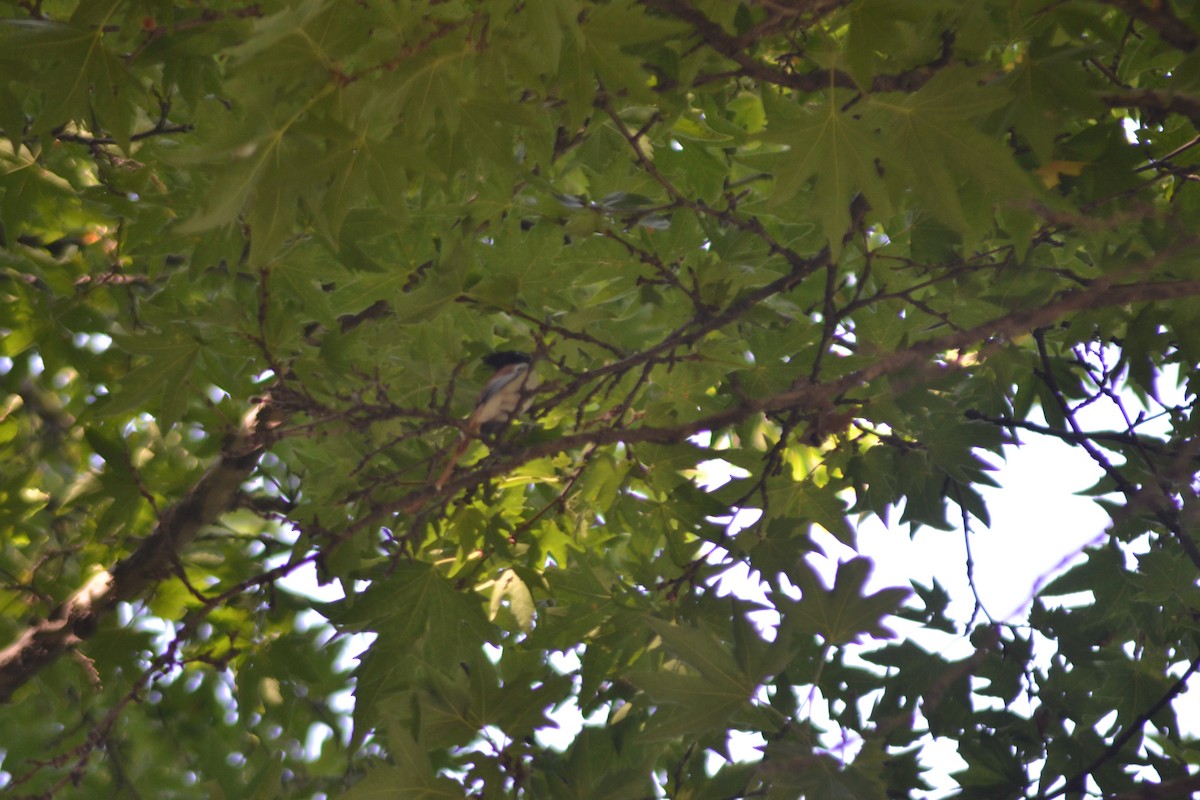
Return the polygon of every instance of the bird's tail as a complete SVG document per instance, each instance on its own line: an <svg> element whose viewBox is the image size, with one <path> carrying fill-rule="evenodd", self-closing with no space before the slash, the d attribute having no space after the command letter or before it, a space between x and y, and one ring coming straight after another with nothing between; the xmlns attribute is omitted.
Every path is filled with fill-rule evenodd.
<svg viewBox="0 0 1200 800"><path fill-rule="evenodd" d="M465 452L470 441L468 437L463 436L453 452L449 457L441 473L434 484L436 490L440 491L449 479L459 461Z"/></svg>

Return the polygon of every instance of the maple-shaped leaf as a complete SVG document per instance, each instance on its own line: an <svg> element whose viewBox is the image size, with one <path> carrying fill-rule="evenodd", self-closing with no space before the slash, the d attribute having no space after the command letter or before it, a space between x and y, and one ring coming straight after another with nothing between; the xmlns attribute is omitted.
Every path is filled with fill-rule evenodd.
<svg viewBox="0 0 1200 800"><path fill-rule="evenodd" d="M779 516L792 517L817 524L848 546L855 547L856 532L845 515L846 506L843 500L837 496L831 487L818 487L810 480L800 481L780 481L769 489L770 508Z"/></svg>
<svg viewBox="0 0 1200 800"><path fill-rule="evenodd" d="M943 222L963 234L990 219L995 202L1031 195L1036 187L1028 174L1022 170L1000 138L982 131L975 121L1011 101L1011 94L1004 87L980 85L980 74L966 68L950 68L940 72L914 94L883 93L869 97L866 118L882 130L885 173L896 190L913 193Z"/></svg>
<svg viewBox="0 0 1200 800"><path fill-rule="evenodd" d="M385 798L402 796L422 800L462 797L461 789L451 780L438 774L433 768L428 754L406 729L398 724L390 727L388 733L389 763L372 766L359 781L341 796L346 800L381 800Z"/></svg>
<svg viewBox="0 0 1200 800"><path fill-rule="evenodd" d="M136 104L145 98L145 90L132 73L122 57L108 47L103 25L81 25L44 19L20 20L10 19L0 22L0 61L24 66L35 65L39 70L38 86L43 95L42 105L32 126L37 133L46 133L71 121L101 126L125 151L129 149L132 123L136 117Z"/></svg>
<svg viewBox="0 0 1200 800"><path fill-rule="evenodd" d="M461 650L480 645L493 634L479 605L468 602L439 571L425 565L403 564L398 567L387 582L375 585L360 595L353 607L335 610L336 603L327 606L333 623L355 631L370 630L386 632L397 641L398 646L411 647L419 640L424 640L430 654L453 662Z"/></svg>
<svg viewBox="0 0 1200 800"><path fill-rule="evenodd" d="M884 617L895 612L901 603L911 592L906 588L888 588L869 594L864 590L872 568L872 561L862 557L856 557L839 564L832 589L825 589L808 562L800 561L794 574L788 576L800 589L802 598L778 604L786 626L795 626L802 632L820 635L829 644L846 644L857 640L863 634L878 638L891 638L896 634L883 624Z"/></svg>
<svg viewBox="0 0 1200 800"><path fill-rule="evenodd" d="M768 129L757 137L763 142L787 146L785 150L748 159L762 166L769 166L777 177L767 207L777 207L796 196L809 182L813 182L813 195L811 203L820 219L825 236L834 252L839 250L850 223L850 204L855 195L862 193L874 208L882 210L888 207L888 195L876 165L879 142L858 119L841 109L852 97L848 91L831 90L826 92L821 102L802 106L790 103L770 92L764 92L764 104L770 120Z"/></svg>

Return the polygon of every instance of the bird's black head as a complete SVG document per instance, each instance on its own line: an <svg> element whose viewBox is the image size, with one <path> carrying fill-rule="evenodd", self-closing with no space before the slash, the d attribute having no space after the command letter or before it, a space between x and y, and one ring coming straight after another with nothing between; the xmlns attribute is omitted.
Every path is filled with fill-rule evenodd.
<svg viewBox="0 0 1200 800"><path fill-rule="evenodd" d="M510 365L522 363L527 364L531 363L532 359L530 355L524 352L512 351L498 351L483 357L482 361L491 368L497 370Z"/></svg>

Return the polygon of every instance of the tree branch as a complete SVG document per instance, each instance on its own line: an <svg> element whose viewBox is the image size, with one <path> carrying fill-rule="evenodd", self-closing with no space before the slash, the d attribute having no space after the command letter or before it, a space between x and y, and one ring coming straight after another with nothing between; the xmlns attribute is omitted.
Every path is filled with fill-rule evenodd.
<svg viewBox="0 0 1200 800"><path fill-rule="evenodd" d="M428 484L393 503L379 504L338 536L340 542L392 511L415 512L432 499L445 497L540 458L597 445L648 442L679 444L700 431L724 429L757 413L824 408L839 397L874 380L913 368L948 369L931 358L939 353L1005 341L1061 319L1064 315L1087 308L1174 299L1200 295L1200 281L1164 281L1112 286L1097 282L1086 288L1067 290L1041 306L1012 312L974 328L920 342L881 357L877 362L823 384L801 378L790 390L763 398L743 397L740 402L720 412L674 426L599 429L573 434L504 454L454 478L439 492ZM267 397L254 408L220 457L181 500L162 514L155 529L130 556L117 564L110 573L101 572L51 614L50 618L30 626L16 641L0 653L0 703L9 701L15 691L44 667L94 633L97 625L119 602L131 600L171 573L172 562L201 529L235 506L238 490L274 437L281 420L280 409ZM749 293L702 328L709 331L722 320L737 316L732 310L770 293L766 287ZM774 288L784 290L793 286L794 276L782 277ZM615 368L611 364L596 371L596 375L610 374Z"/></svg>
<svg viewBox="0 0 1200 800"><path fill-rule="evenodd" d="M1200 43L1200 37L1175 15L1167 1L1148 2L1144 0L1102 0L1107 4L1121 11L1130 17L1154 29L1164 41L1176 48L1191 53Z"/></svg>
<svg viewBox="0 0 1200 800"><path fill-rule="evenodd" d="M445 483L444 492L454 493L510 471L530 461L576 450L591 445L653 443L680 444L698 432L725 429L755 414L797 409L826 409L836 399L879 378L922 367L927 370L953 369L936 361L933 357L944 352L1000 343L1054 323L1073 312L1109 306L1200 296L1200 280L1192 281L1162 281L1112 286L1098 280L1089 287L1064 291L1043 305L1015 311L970 329L922 341L882 356L871 364L824 384L800 378L790 390L766 397L743 396L739 402L715 414L673 426L598 429L565 436L501 455ZM428 485L356 521L355 529L372 523L379 515L396 511L414 512L432 497L441 495ZM608 374L611 364L595 373Z"/></svg>
<svg viewBox="0 0 1200 800"><path fill-rule="evenodd" d="M1073 792L1082 792L1085 779L1117 754L1124 746L1134 736L1176 697L1186 689L1188 680L1200 669L1200 661L1193 660L1188 668L1162 696L1127 726L1109 745L1102 753L1087 766L1071 777L1057 790L1043 797L1047 800ZM1148 797L1181 797L1184 795L1160 794L1152 794ZM1131 795L1136 798L1141 795Z"/></svg>
<svg viewBox="0 0 1200 800"><path fill-rule="evenodd" d="M1192 539L1180 521L1177 509L1168 501L1165 505L1151 496L1151 490L1134 484L1119 471L1080 426L1075 416L1076 411L1069 406L1054 376L1042 331L1038 330L1035 335L1038 353L1044 368L1038 373L1057 402L1066 421L1075 436L1074 443L1081 446L1127 499L1126 510L1132 509L1138 500L1144 498L1156 518L1176 537L1185 553L1196 567L1200 570L1200 549Z"/></svg>
<svg viewBox="0 0 1200 800"><path fill-rule="evenodd" d="M55 133L55 139L61 142L80 144L89 146L102 145L114 145L118 143L114 137L108 136L92 136L65 132ZM193 126L189 124L180 125L158 125L147 130L135 133L130 136L130 141L135 142L154 137L174 134L189 133L193 130Z"/></svg>
<svg viewBox="0 0 1200 800"><path fill-rule="evenodd" d="M934 62L898 73L873 76L870 87L863 87L848 73L835 69L821 69L804 72L795 72L773 67L757 59L745 51L755 43L753 33L736 38L686 0L641 0L643 5L674 17L692 26L698 36L707 46L739 66L740 74L762 82L806 92L816 92L832 88L867 89L873 92L916 91L944 66L950 63L953 38L949 33L943 34L943 51ZM810 16L817 16L840 8L845 3L833 2L826 7L815 8Z"/></svg>
<svg viewBox="0 0 1200 800"><path fill-rule="evenodd" d="M1135 434L1116 431L1083 431L1079 432L1055 428L1008 416L991 416L975 410L968 410L965 415L969 419L983 421L1000 427L1017 428L1039 434L1053 437L1072 445L1079 445L1085 442L1107 442L1116 445L1136 446L1162 456L1165 450L1160 443L1149 441Z"/></svg>
<svg viewBox="0 0 1200 800"><path fill-rule="evenodd" d="M1179 114L1187 118L1195 125L1200 126L1200 99L1195 97L1174 92L1142 88L1105 93L1100 100L1112 108L1134 108L1146 113L1147 121L1152 123L1161 120L1171 113Z"/></svg>
<svg viewBox="0 0 1200 800"><path fill-rule="evenodd" d="M170 574L174 560L204 526L211 524L235 505L238 490L274 437L274 430L279 425L278 410L267 396L253 408L220 456L181 500L161 514L154 530L131 555L116 564L110 572L101 571L54 611L48 619L32 624L17 639L0 653L0 703L8 702L16 691L39 671L94 634L100 621L121 602L133 599Z"/></svg>
<svg viewBox="0 0 1200 800"><path fill-rule="evenodd" d="M1159 783L1146 783L1131 791L1109 796L1106 800L1184 800L1195 797L1200 790L1200 775L1193 775L1188 777Z"/></svg>

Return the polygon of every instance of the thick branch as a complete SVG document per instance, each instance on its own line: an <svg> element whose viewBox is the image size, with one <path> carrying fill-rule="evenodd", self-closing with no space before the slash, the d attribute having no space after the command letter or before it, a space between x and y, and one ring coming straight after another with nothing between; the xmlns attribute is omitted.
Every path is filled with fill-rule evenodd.
<svg viewBox="0 0 1200 800"><path fill-rule="evenodd" d="M100 572L52 613L48 619L33 624L0 653L0 702L8 702L15 691L42 669L95 632L98 624L120 602L135 598L169 574L172 563L202 528L212 523L234 506L239 488L256 464L278 423L269 397L254 408L217 460L181 500L161 515L153 531L130 556L116 564L110 572Z"/></svg>
<svg viewBox="0 0 1200 800"><path fill-rule="evenodd" d="M1200 296L1200 281L1164 281L1112 286L1100 284L1064 292L1043 305L1010 313L976 327L918 343L884 356L872 364L827 383L800 381L791 389L770 397L747 398L723 411L675 426L599 429L571 435L505 454L457 477L444 488L452 493L512 470L532 460L597 445L646 442L681 443L700 431L723 429L755 414L793 409L826 409L835 399L874 380L913 368L944 369L934 357L941 353L1003 341L1053 323L1080 309ZM154 531L132 555L117 564L110 573L101 573L45 620L32 626L0 654L0 702L7 702L15 691L39 671L94 632L97 623L119 603L137 597L168 574L174 558L205 527L234 505L237 492L271 439L279 417L268 399L261 402L220 457L184 498L162 514ZM417 511L438 492L430 485L360 518L351 529L360 530L391 511Z"/></svg>
<svg viewBox="0 0 1200 800"><path fill-rule="evenodd" d="M1188 118L1194 125L1200 126L1200 98L1167 91L1141 88L1106 93L1100 99L1111 108L1134 108L1143 112L1150 121L1161 120L1172 112Z"/></svg>
<svg viewBox="0 0 1200 800"><path fill-rule="evenodd" d="M527 462L594 445L647 442L680 444L699 432L725 429L755 414L799 408L817 410L828 407L836 399L879 378L897 374L913 368L950 369L936 362L936 355L1007 341L1058 321L1079 310L1200 296L1200 280L1147 282L1112 286L1097 282L1089 287L1064 291L1043 305L1010 313L970 329L919 342L881 357L875 362L827 383L799 381L788 391L762 398L746 397L723 411L678 425L664 427L604 428L570 435L511 452L448 481L444 488L452 493L512 470ZM408 495L393 508L382 508L359 521L361 525L372 524L376 516L393 510L414 511L434 494L432 485Z"/></svg>
<svg viewBox="0 0 1200 800"><path fill-rule="evenodd" d="M1146 783L1131 791L1111 796L1108 800L1184 800L1195 797L1196 793L1200 793L1200 775L1193 775L1188 777L1159 783Z"/></svg>
<svg viewBox="0 0 1200 800"><path fill-rule="evenodd" d="M1109 5L1118 9L1132 18L1154 29L1165 42L1185 52L1192 52L1200 43L1200 38L1181 20L1176 16L1167 1L1149 2L1142 0L1104 0Z"/></svg>
<svg viewBox="0 0 1200 800"><path fill-rule="evenodd" d="M1142 732L1145 726L1150 723L1154 716L1164 709L1187 688L1190 679L1200 666L1200 661L1193 661L1189 667L1161 697L1128 725L1092 763L1069 778L1062 787L1050 794L1045 796L1047 800L1069 793L1083 791L1084 780L1116 755L1134 736ZM1148 797L1183 797L1183 794L1152 794Z"/></svg>
<svg viewBox="0 0 1200 800"><path fill-rule="evenodd" d="M816 92L833 88L863 89L850 74L837 69L794 72L774 67L757 59L745 51L755 43L746 37L735 37L686 0L640 0L644 5L688 23L704 43L718 53L738 65L741 74L759 81L805 92ZM945 48L941 56L933 63L893 75L878 75L873 78L869 89L874 92L915 91L949 62L952 37L947 34L943 38ZM827 8L813 8L814 15L837 9L842 3L830 3Z"/></svg>

